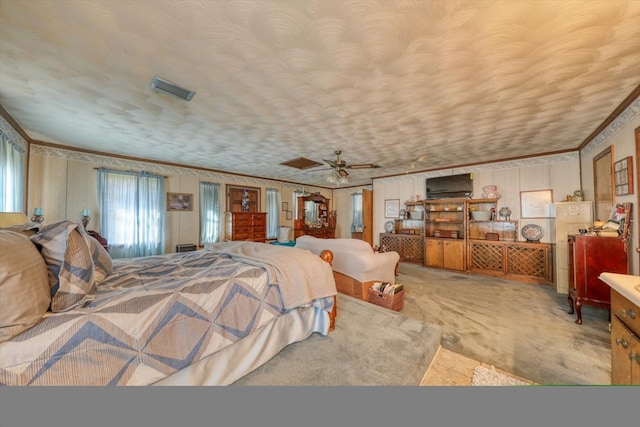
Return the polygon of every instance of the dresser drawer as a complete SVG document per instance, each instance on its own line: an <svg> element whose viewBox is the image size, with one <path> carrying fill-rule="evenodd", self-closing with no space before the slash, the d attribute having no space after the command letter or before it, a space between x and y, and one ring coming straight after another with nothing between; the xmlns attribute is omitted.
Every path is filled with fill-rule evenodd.
<svg viewBox="0 0 640 427"><path fill-rule="evenodd" d="M252 226L252 222L250 217L242 217L240 218L234 218L233 223L234 228L241 227L250 227Z"/></svg>
<svg viewBox="0 0 640 427"><path fill-rule="evenodd" d="M255 227L266 226L266 215L257 215L253 216L253 226Z"/></svg>
<svg viewBox="0 0 640 427"><path fill-rule="evenodd" d="M625 326L637 336L640 336L640 308L613 289L611 291L611 314L616 316Z"/></svg>

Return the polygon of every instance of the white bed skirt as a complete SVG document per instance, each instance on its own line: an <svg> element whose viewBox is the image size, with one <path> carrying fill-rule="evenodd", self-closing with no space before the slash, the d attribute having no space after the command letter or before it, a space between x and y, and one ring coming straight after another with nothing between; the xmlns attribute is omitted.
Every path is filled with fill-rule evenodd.
<svg viewBox="0 0 640 427"><path fill-rule="evenodd" d="M315 332L327 335L330 321L328 312L316 306L311 306L306 308L291 311L284 315L276 318L268 324L222 350L215 353L167 377L152 385L173 386L183 385L190 386L215 385L227 385L231 384L268 361L288 345L305 339Z"/></svg>

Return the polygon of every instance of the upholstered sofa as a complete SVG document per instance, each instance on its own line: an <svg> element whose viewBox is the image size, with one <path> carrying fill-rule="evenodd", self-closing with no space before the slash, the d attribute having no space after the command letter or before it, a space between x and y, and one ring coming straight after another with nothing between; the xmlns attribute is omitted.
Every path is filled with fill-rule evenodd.
<svg viewBox="0 0 640 427"><path fill-rule="evenodd" d="M376 253L366 241L348 238L325 239L304 235L297 238L295 247L305 249L319 255L321 251L327 249L333 252L334 256L332 264L337 290L342 293L364 300L368 300L368 290L372 283L376 281L395 283L395 275L399 257L397 252Z"/></svg>

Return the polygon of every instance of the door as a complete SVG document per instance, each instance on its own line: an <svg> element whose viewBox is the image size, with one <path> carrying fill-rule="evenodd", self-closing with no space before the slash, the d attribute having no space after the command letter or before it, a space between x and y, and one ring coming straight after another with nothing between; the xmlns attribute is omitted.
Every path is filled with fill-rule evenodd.
<svg viewBox="0 0 640 427"><path fill-rule="evenodd" d="M368 243L369 245L373 245L373 220L372 197L372 190L363 189L363 235L362 239Z"/></svg>

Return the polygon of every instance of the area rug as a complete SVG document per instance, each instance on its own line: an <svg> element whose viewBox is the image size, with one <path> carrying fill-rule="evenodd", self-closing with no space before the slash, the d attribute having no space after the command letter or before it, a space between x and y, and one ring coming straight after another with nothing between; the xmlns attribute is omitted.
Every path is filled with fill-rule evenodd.
<svg viewBox="0 0 640 427"><path fill-rule="evenodd" d="M471 381L471 386L509 386L530 385L532 384L521 380L498 371L493 366L487 367L480 365L475 368Z"/></svg>
<svg viewBox="0 0 640 427"><path fill-rule="evenodd" d="M439 326L420 321L391 310L349 296L338 294L338 311L335 330L325 336L315 333L306 340L289 345L267 363L237 381L232 385L334 386L397 385L417 386L440 346L441 330Z"/></svg>

